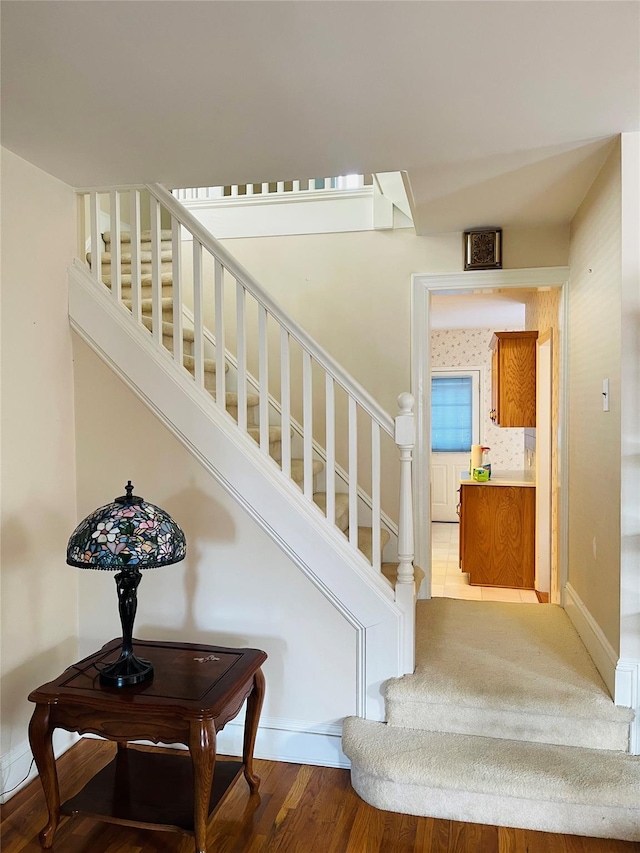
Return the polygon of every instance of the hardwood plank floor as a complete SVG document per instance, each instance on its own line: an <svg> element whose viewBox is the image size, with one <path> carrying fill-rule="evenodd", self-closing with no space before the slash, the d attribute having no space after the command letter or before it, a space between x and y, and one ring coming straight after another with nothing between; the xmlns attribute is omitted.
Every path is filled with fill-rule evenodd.
<svg viewBox="0 0 640 853"><path fill-rule="evenodd" d="M238 782L210 823L207 842L210 853L640 853L640 843L588 838L417 817L380 811L364 803L349 786L349 771L258 760L256 766L262 782L259 796L251 797L243 780ZM78 817L62 819L52 850L56 853L194 853L193 839L177 833L135 829ZM38 834L46 822L47 812L38 778L0 809L2 853L40 853ZM77 792L115 753L115 744L84 738L60 759L58 766L62 802Z"/></svg>

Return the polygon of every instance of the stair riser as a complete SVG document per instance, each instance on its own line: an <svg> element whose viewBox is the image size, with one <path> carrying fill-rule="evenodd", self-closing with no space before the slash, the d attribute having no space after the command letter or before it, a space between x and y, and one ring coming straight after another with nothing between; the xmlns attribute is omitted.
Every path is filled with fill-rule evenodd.
<svg viewBox="0 0 640 853"><path fill-rule="evenodd" d="M623 723L595 720L529 715L497 710L492 711L480 708L445 705L425 702L417 703L387 701L386 705L388 725L399 728L523 741L624 752L628 750L629 736L629 726Z"/></svg>
<svg viewBox="0 0 640 853"><path fill-rule="evenodd" d="M565 834L636 841L640 840L640 828L637 815L625 808L607 807L518 798L504 798L488 794L455 789L420 786L389 781L369 774L352 765L351 780L353 787L363 800L378 809L433 818Z"/></svg>

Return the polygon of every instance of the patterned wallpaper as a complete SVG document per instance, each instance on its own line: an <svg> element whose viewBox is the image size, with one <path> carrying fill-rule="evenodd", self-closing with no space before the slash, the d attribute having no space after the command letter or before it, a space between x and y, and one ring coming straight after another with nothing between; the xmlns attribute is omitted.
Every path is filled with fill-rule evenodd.
<svg viewBox="0 0 640 853"><path fill-rule="evenodd" d="M500 428L495 426L488 417L491 406L491 352L489 346L494 329L458 329L456 330L431 330L431 347L432 369L481 367L481 443L490 447L490 460L494 468L501 470L522 470L524 466L524 430L520 428ZM519 329L512 328L499 331L515 331Z"/></svg>

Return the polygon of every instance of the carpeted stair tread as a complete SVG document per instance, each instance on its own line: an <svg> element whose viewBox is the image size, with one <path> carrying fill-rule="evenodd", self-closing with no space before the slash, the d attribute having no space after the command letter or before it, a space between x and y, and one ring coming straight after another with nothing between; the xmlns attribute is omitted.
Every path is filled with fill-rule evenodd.
<svg viewBox="0 0 640 853"><path fill-rule="evenodd" d="M162 322L162 331L163 337L174 337L174 324L166 320ZM194 343L194 333L193 329L183 327L182 332L183 341L190 343ZM148 330L152 331L152 317L146 314L142 314L142 322Z"/></svg>
<svg viewBox="0 0 640 853"><path fill-rule="evenodd" d="M373 560L373 529L369 527L358 526L358 548L367 558L371 563ZM390 538L389 532L384 529L380 529L380 550L382 551ZM348 528L345 532L348 534Z"/></svg>
<svg viewBox="0 0 640 853"><path fill-rule="evenodd" d="M269 437L269 443L272 444L281 441L282 435L282 431L280 425L270 425L268 429ZM260 442L260 426L249 426L247 431L252 438L258 443Z"/></svg>
<svg viewBox="0 0 640 853"><path fill-rule="evenodd" d="M193 373L195 370L195 357L189 354L183 354L183 363L185 367L188 370ZM215 359L208 358L204 358L204 372L214 374L216 373L217 368ZM225 362L225 372L229 371L229 365Z"/></svg>
<svg viewBox="0 0 640 853"><path fill-rule="evenodd" d="M161 229L159 236L162 241L171 244L172 236L172 229ZM151 230L142 230L140 233L140 239L141 243L150 243L152 239L152 234ZM121 231L120 236L120 243L131 243L131 231ZM105 231L102 236L106 245L111 243L111 231Z"/></svg>
<svg viewBox="0 0 640 853"><path fill-rule="evenodd" d="M601 749L626 750L632 710L614 704L592 661L563 609L554 605L518 604L436 598L416 603L416 673L387 681L385 688L387 719L391 726L516 739Z"/></svg>
<svg viewBox="0 0 640 853"><path fill-rule="evenodd" d="M302 486L304 482L304 459L291 459L291 479L299 485ZM325 466L321 460L314 459L312 462L312 473L314 477L320 473Z"/></svg>
<svg viewBox="0 0 640 853"><path fill-rule="evenodd" d="M352 763L352 783L361 797L376 807L433 817L633 840L640 840L640 758L625 754L492 738L399 729L380 723L348 716L344 721L342 747Z"/></svg>
<svg viewBox="0 0 640 853"><path fill-rule="evenodd" d="M161 303L163 316L172 316L173 312L173 298L170 296L161 296ZM142 314L151 315L152 309L152 298L144 297L140 300ZM132 300L129 298L123 298L122 303L127 307L131 309L132 305Z"/></svg>
<svg viewBox="0 0 640 853"><path fill-rule="evenodd" d="M172 285L173 280L171 271L161 272L160 279L162 285L166 287ZM152 287L152 277L150 273L143 273L140 280L141 284L141 287ZM132 283L132 275L129 273L123 273L121 276L121 287L131 287ZM105 275L101 278L103 282L107 287L111 287L112 281L112 275Z"/></svg>
<svg viewBox="0 0 640 853"><path fill-rule="evenodd" d="M237 392L226 392L226 403L227 407L233 407L237 408L238 404L238 396ZM247 393L246 398L248 408L253 408L259 406L259 397L257 394ZM215 400L215 393L212 394Z"/></svg>
<svg viewBox="0 0 640 853"><path fill-rule="evenodd" d="M141 250L139 257L140 262L144 264L152 264L153 253L149 250ZM130 249L121 252L120 257L121 264L130 266L132 261L132 254ZM160 256L161 262L172 262L172 248L167 248L161 251ZM112 260L112 252L106 251L101 253L101 261L103 266L110 265ZM91 266L91 251L86 254L87 261Z"/></svg>
<svg viewBox="0 0 640 853"><path fill-rule="evenodd" d="M382 574L395 586L397 579L398 562L388 562L386 563L382 563L381 570ZM424 570L414 564L414 573L415 587L417 591L425 576Z"/></svg>
<svg viewBox="0 0 640 853"><path fill-rule="evenodd" d="M344 532L348 529L349 507L349 497L348 493L335 493L335 522L337 527ZM315 492L313 498L314 501L326 516L326 492Z"/></svg>

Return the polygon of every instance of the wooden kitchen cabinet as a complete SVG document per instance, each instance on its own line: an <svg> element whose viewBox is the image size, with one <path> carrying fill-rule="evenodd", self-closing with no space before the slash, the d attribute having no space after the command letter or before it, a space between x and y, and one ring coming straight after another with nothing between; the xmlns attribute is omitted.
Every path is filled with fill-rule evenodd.
<svg viewBox="0 0 640 853"><path fill-rule="evenodd" d="M495 332L490 343L492 352L491 389L491 418L499 427L536 427L536 343L538 331L520 331L518 332Z"/></svg>
<svg viewBox="0 0 640 853"><path fill-rule="evenodd" d="M460 563L462 571L469 573L471 585L534 589L535 583L535 487L479 484L462 484L460 490Z"/></svg>

